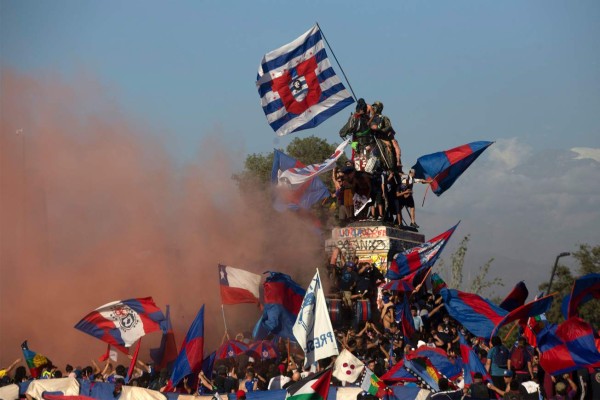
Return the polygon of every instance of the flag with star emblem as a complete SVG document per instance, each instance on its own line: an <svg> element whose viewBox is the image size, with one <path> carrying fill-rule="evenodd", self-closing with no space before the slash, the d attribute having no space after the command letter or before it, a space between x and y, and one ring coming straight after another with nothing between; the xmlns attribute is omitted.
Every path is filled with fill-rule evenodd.
<svg viewBox="0 0 600 400"><path fill-rule="evenodd" d="M220 284L220 288L222 303L228 305L246 303L259 303L259 291L261 276L244 270L223 265L219 265Z"/></svg>
<svg viewBox="0 0 600 400"><path fill-rule="evenodd" d="M352 97L334 71L330 63L325 49L323 37L319 26L315 24L312 28L290 43L283 46L264 55L258 70L256 83L261 100L261 105L266 116L268 123L279 137L293 132L316 127L322 122L354 102Z"/></svg>

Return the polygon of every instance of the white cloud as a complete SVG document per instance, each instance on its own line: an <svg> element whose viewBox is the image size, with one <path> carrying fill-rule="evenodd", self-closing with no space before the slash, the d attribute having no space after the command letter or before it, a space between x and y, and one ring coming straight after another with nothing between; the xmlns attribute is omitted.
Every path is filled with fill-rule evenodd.
<svg viewBox="0 0 600 400"><path fill-rule="evenodd" d="M452 188L438 198L429 194L423 208L417 207L417 217L428 239L446 229L459 219L463 221L457 232L456 244L462 236L470 233L472 237L469 251L480 255L473 268L479 267L484 259L494 257L498 260L493 264L491 275L503 276L508 287L521 279L528 279L534 287L548 276L547 266L558 252L575 250L578 244L585 243L600 245L600 164L589 157L578 157L568 150L556 151L538 151L522 144L515 138L496 142L459 178ZM450 247L446 256L454 249Z"/></svg>
<svg viewBox="0 0 600 400"><path fill-rule="evenodd" d="M495 168L512 169L521 164L531 156L531 149L530 147L519 142L517 138L510 138L508 139L501 139L494 143L489 149L489 160L495 164Z"/></svg>
<svg viewBox="0 0 600 400"><path fill-rule="evenodd" d="M600 162L600 148L577 147L571 148L572 149L570 150L578 154L576 155L578 156L574 159L591 159L597 161L595 162Z"/></svg>

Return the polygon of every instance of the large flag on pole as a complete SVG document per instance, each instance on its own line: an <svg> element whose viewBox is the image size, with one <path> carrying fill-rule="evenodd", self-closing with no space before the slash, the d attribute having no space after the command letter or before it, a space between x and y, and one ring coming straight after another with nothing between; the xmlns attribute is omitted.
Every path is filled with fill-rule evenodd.
<svg viewBox="0 0 600 400"><path fill-rule="evenodd" d="M458 178L479 156L482 152L490 146L494 142L484 141L477 141L447 150L419 157L416 164L412 167L415 171L415 178L422 179L431 180L430 186L433 192L438 196L451 187Z"/></svg>
<svg viewBox="0 0 600 400"><path fill-rule="evenodd" d="M347 139L338 146L332 155L324 161L322 163L314 164L301 168L291 168L282 172L278 178L278 185L291 188L296 188L299 186L321 174L331 170L334 168L338 159L344 152L345 147L349 144L351 139Z"/></svg>
<svg viewBox="0 0 600 400"><path fill-rule="evenodd" d="M339 354L334 331L329 316L322 285L318 269L316 272L306 292L295 323L293 327L293 334L305 353L304 366L308 366L319 360L335 355Z"/></svg>
<svg viewBox="0 0 600 400"><path fill-rule="evenodd" d="M174 365L171 377L168 383L168 388L164 391L169 391L174 387L186 376L193 373L198 373L201 369L203 358L204 332L204 304L202 306L190 327L186 336Z"/></svg>
<svg viewBox="0 0 600 400"><path fill-rule="evenodd" d="M423 244L409 249L401 253L394 255L385 277L392 280L400 279L416 271L426 267L432 267L435 263L451 236L460 222L453 227Z"/></svg>
<svg viewBox="0 0 600 400"><path fill-rule="evenodd" d="M52 364L50 360L46 357L29 349L27 339L21 345L22 351L27 365L30 371L32 378L38 378L41 374L44 367Z"/></svg>
<svg viewBox="0 0 600 400"><path fill-rule="evenodd" d="M328 118L354 102L352 97L335 73L326 54L323 37L317 24L301 36L292 42L264 55L258 70L256 83L261 100L261 105L269 124L279 137L293 132L315 127Z"/></svg>
<svg viewBox="0 0 600 400"><path fill-rule="evenodd" d="M156 305L151 297L115 301L104 305L91 312L75 325L76 328L105 342L126 353L128 348L140 338L149 333L160 330L166 331L166 319L162 312Z"/></svg>
<svg viewBox="0 0 600 400"><path fill-rule="evenodd" d="M244 270L223 265L219 265L220 288L222 303L228 305L246 303L259 303L259 292L261 276Z"/></svg>
<svg viewBox="0 0 600 400"><path fill-rule="evenodd" d="M292 330L302 303L306 291L292 279L289 275L277 272L269 272L270 276L265 279L264 286L264 303L263 314L254 328L253 335L254 339L264 339L269 333L280 337L293 339L293 334Z"/></svg>

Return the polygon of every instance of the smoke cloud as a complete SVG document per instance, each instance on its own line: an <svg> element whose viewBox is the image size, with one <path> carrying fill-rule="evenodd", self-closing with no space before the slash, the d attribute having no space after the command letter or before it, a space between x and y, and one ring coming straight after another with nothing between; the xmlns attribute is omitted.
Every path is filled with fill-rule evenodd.
<svg viewBox="0 0 600 400"><path fill-rule="evenodd" d="M177 340L180 345L201 304L206 304L206 353L220 344L224 329L218 286L217 264L222 263L261 273L268 270L287 272L302 285L306 285L322 260L320 238L314 235L309 225L292 215L275 213L263 197L254 193L241 193L232 178L231 154L214 135L200 143L197 159L181 167L166 149L163 138L140 121L122 114L109 91L93 80L84 78L68 83L55 76L28 76L6 69L1 76L2 104L0 149L0 235L0 367L21 356L20 343L27 338L31 349L47 356L63 370L66 363L84 366L104 352L106 344L72 327L88 312L110 301L136 297L152 296L159 307L169 304ZM225 306L229 332L250 331L260 314L255 305ZM147 349L159 345L160 332L144 337L142 346L143 360L149 361ZM126 364L128 360L121 356L118 362Z"/></svg>

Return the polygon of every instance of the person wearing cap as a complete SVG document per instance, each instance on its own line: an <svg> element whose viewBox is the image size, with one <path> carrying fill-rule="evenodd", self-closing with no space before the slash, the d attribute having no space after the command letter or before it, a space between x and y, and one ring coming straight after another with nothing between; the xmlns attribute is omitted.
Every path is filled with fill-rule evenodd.
<svg viewBox="0 0 600 400"><path fill-rule="evenodd" d="M286 373L286 369L285 365L281 364L278 365L279 374L270 379L268 386L268 390L278 390L283 388L283 386L291 380L285 373Z"/></svg>

